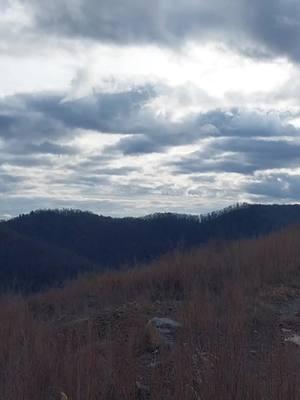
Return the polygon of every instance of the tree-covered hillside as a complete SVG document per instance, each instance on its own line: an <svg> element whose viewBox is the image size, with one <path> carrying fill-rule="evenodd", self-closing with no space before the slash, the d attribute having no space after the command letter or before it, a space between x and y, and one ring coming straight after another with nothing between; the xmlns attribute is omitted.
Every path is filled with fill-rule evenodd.
<svg viewBox="0 0 300 400"><path fill-rule="evenodd" d="M110 218L76 210L40 210L0 223L1 232L10 232L10 241L4 233L0 237L0 272L5 286L11 286L17 281L27 287L36 288L74 277L80 272L90 270L92 265L98 270L119 268L121 266L141 262L148 262L167 252L179 247L185 248L201 244L213 240L227 240L259 236L295 223L300 223L300 205L248 205L244 204L232 207L203 216L178 215L170 213L149 215L142 218Z"/></svg>
<svg viewBox="0 0 300 400"><path fill-rule="evenodd" d="M35 291L51 285L57 285L69 278L72 278L80 272L92 270L92 266L90 261L78 256L72 252L36 239L30 238L8 229L4 225L0 225L0 292L11 290L26 292Z"/></svg>

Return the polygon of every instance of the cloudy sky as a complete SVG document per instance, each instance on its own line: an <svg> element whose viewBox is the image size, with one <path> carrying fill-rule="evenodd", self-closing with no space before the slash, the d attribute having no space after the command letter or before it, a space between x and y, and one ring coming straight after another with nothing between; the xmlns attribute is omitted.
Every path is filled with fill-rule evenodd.
<svg viewBox="0 0 300 400"><path fill-rule="evenodd" d="M237 202L299 202L300 196L300 0L50 0L0 0L0 218L44 207L72 207L86 209L106 215L142 215L157 211L201 213Z"/></svg>

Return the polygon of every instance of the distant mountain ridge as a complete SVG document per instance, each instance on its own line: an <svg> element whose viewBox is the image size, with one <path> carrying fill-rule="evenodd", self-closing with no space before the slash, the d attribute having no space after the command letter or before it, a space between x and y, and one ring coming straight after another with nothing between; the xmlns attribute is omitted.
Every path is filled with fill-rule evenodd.
<svg viewBox="0 0 300 400"><path fill-rule="evenodd" d="M33 239L20 234L8 228L4 224L0 224L0 290L14 290L28 292L35 291L52 284L60 282L78 275L81 271L92 270L91 262L67 250L38 239Z"/></svg>
<svg viewBox="0 0 300 400"><path fill-rule="evenodd" d="M21 290L35 290L60 283L67 279L75 277L78 273L106 269L114 269L137 262L147 262L175 248L196 246L211 240L228 240L260 236L292 224L300 223L300 205L257 205L241 204L202 216L187 215L167 213L160 213L138 218L127 217L121 218L106 217L78 210L38 210L0 223L0 274L2 288L13 286Z"/></svg>

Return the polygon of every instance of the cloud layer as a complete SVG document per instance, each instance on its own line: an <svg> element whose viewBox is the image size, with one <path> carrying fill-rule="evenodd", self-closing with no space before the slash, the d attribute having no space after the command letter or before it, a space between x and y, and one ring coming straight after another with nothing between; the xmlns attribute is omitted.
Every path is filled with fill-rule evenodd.
<svg viewBox="0 0 300 400"><path fill-rule="evenodd" d="M246 54L252 57L287 56L296 61L300 60L300 51L298 46L300 7L298 0L283 1L279 0L254 0L250 2L246 0L213 0L208 2L204 0L178 0L175 5L172 0L154 0L150 2L137 0L113 0L109 2L105 0L55 0L45 3L35 0L26 0L27 11L32 17L34 28L46 34L71 38L83 38L123 45L134 44L157 44L165 46L177 47L189 40L195 41L220 40Z"/></svg>
<svg viewBox="0 0 300 400"><path fill-rule="evenodd" d="M188 212L195 208L196 195L202 189L205 194L199 204L203 209L203 204L215 195L216 186L223 204L236 200L236 192L224 183L235 174L240 182L240 195L250 199L255 196L270 197L278 198L280 193L284 199L295 199L296 192L292 190L283 196L284 183L280 186L272 177L283 169L290 171L300 168L300 146L298 129L289 123L286 114L238 108L212 110L205 112L192 112L177 120L173 120L171 115L160 114L153 105L161 94L156 86L143 86L117 92L95 93L91 96L67 101L63 94L43 93L31 95L14 95L2 100L0 106L0 133L1 143L0 182L2 195L27 199L31 196L47 199L51 198L54 205L60 197L62 204L99 204L112 201L120 204L120 213L134 201L140 203L132 213L141 213L141 208L150 211L157 207L173 208L179 195L191 200ZM184 203L178 202L176 209L181 210Z"/></svg>
<svg viewBox="0 0 300 400"><path fill-rule="evenodd" d="M119 215L140 215L155 211L203 212L239 201L267 201L290 202L299 201L300 153L299 61L300 5L297 0L212 0L208 2L203 0L126 0L53 0L49 2L34 0L0 0L0 66L4 72L0 77L0 215L12 215L39 207L56 207L65 206L87 208L97 212Z"/></svg>

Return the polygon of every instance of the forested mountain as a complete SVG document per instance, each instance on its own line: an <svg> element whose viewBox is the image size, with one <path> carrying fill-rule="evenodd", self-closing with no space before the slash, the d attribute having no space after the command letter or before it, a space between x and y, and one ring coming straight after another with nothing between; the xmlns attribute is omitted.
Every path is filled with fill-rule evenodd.
<svg viewBox="0 0 300 400"><path fill-rule="evenodd" d="M75 276L81 271L93 270L91 262L65 249L46 243L42 241L21 235L7 228L4 224L0 224L0 291L13 290L26 292L35 291L50 285L57 284L67 279Z"/></svg>
<svg viewBox="0 0 300 400"><path fill-rule="evenodd" d="M214 240L225 240L259 236L294 223L300 223L300 205L248 205L244 204L232 207L203 216L178 215L169 213L148 215L142 218L114 218L101 216L76 210L40 210L0 223L0 272L2 279L2 286L10 286L18 282L18 286L34 289L53 284L75 276L82 271L88 271L92 269L117 268L123 265L138 262L147 262L177 247L188 247Z"/></svg>

